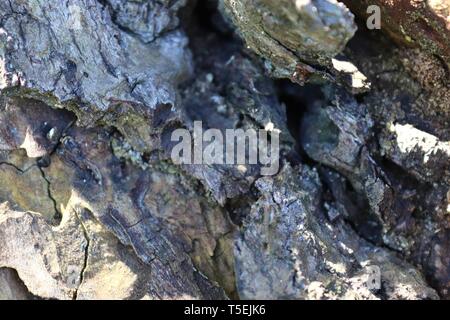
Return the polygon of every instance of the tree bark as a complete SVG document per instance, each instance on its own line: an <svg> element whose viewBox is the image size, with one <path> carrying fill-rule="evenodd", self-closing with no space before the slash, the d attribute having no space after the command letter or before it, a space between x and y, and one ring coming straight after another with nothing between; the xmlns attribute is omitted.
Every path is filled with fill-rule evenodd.
<svg viewBox="0 0 450 320"><path fill-rule="evenodd" d="M0 244L0 298L13 299L443 299L450 298L450 159L449 2L444 0L425 5L425 1L372 1L382 8L382 30L369 31L365 28L366 2L325 0L223 0L207 2L187 1L72 0L69 7L61 2L11 0L0 2ZM280 171L272 176L261 176L261 164L176 164L171 157L171 133L180 128L193 133L195 121L201 121L205 130L248 129L280 132ZM368 286L374 271L379 271L380 288Z"/></svg>

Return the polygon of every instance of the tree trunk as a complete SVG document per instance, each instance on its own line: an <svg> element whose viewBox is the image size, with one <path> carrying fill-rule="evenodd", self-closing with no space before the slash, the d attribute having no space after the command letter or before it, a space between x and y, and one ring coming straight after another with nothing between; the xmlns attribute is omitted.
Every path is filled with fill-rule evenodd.
<svg viewBox="0 0 450 320"><path fill-rule="evenodd" d="M450 30L449 1L373 1L381 10L381 30L366 29L368 1L295 0L163 0L76 0L66 3L35 0L0 1L0 244L0 299L429 299L450 298L450 87L449 74ZM173 159L174 142L171 135L179 128L194 138L198 120L204 130L213 129L225 135L229 128L280 133L279 170L274 175L261 175L264 164L178 163Z"/></svg>

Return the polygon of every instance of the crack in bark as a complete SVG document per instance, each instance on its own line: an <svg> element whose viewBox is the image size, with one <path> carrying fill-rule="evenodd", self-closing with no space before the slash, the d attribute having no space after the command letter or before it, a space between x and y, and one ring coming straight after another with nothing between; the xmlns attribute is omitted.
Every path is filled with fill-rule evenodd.
<svg viewBox="0 0 450 320"><path fill-rule="evenodd" d="M7 162L0 162L0 166L5 165L5 166L9 166L20 172L22 174L27 173L25 172L29 170L29 169L33 167L34 166L31 166L25 170L22 169L16 166L15 164Z"/></svg>
<svg viewBox="0 0 450 320"><path fill-rule="evenodd" d="M83 235L86 241L86 245L84 249L84 256L83 265L79 275L79 283L73 294L73 300L77 300L79 291L80 288L83 283L84 278L84 274L87 268L89 255L90 241L91 241L86 227L82 219L79 214L77 209L74 209L75 215L79 221L83 232Z"/></svg>
<svg viewBox="0 0 450 320"><path fill-rule="evenodd" d="M47 193L50 200L52 201L55 212L54 216L55 224L58 225L61 223L62 217L62 213L58 210L57 203L56 199L53 197L51 189L51 183L47 177L42 167L38 165L37 165L42 177L46 183L47 187Z"/></svg>

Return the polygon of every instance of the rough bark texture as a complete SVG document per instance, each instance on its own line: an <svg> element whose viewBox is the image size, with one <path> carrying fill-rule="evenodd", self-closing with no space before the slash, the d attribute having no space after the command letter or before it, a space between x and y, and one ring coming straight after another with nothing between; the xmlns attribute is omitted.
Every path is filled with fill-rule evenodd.
<svg viewBox="0 0 450 320"><path fill-rule="evenodd" d="M0 299L228 299L450 299L450 107L448 1L372 1L382 7L383 31L367 31L363 19L358 32L354 16L365 19L365 1L305 0L136 1L120 0L75 0L68 3L39 0L10 0L0 2L0 244ZM281 133L279 173L262 178L259 165L176 165L171 158L171 132L181 128L193 131L195 121L202 121L205 129L278 129ZM381 288L367 286L374 265L380 269Z"/></svg>

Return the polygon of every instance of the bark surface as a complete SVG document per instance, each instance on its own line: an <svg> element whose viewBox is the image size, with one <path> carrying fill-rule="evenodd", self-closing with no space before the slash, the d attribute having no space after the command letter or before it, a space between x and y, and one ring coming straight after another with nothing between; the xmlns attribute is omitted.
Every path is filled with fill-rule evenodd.
<svg viewBox="0 0 450 320"><path fill-rule="evenodd" d="M0 244L0 299L450 299L450 81L449 76L450 1L370 1L381 8L382 30L369 31L365 26L368 1L300 0L188 0L74 0L69 3L38 0L10 0L0 2ZM171 133L182 128L193 133L195 121L202 121L204 130L250 129L280 132L280 170L274 176L261 176L261 165L176 164L171 157ZM379 287L369 286L375 272L381 282Z"/></svg>

